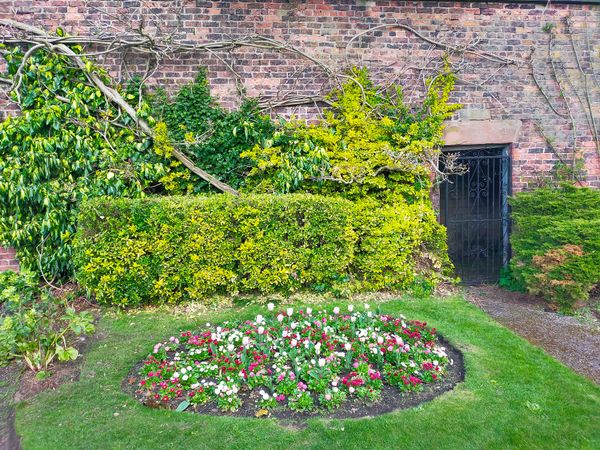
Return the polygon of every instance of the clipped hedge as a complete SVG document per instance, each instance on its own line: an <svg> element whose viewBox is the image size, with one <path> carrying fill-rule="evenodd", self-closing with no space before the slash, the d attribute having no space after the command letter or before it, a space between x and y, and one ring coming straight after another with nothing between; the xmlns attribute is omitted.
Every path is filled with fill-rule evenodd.
<svg viewBox="0 0 600 450"><path fill-rule="evenodd" d="M570 186L565 186L560 189L544 189L518 194L512 201L512 214L515 225L511 240L513 255L510 267L513 286L541 296L566 310L579 307L588 299L590 291L600 283L600 191L588 188L578 188Z"/></svg>
<svg viewBox="0 0 600 450"><path fill-rule="evenodd" d="M302 194L268 195L148 198L144 199L95 199L88 202L81 209L74 253L77 280L97 297L100 302L122 306L200 300L217 293L257 292L262 293L281 292L288 293L301 288L338 292L361 289L406 288L416 280L425 280L432 285L437 281L441 267L446 265L445 246L435 263L417 256L430 242L443 243L445 234L426 205L401 205L395 208L353 203L345 199ZM440 251L433 245L429 256Z"/></svg>

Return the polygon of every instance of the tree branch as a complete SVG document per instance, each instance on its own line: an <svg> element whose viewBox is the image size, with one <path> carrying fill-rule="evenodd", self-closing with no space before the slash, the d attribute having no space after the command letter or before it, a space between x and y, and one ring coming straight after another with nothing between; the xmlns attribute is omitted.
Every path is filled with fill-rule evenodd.
<svg viewBox="0 0 600 450"><path fill-rule="evenodd" d="M86 75L91 82L105 95L108 100L116 105L130 116L144 134L151 138L154 138L154 132L147 122L140 118L133 107L113 88L106 85L100 77L93 72L88 72L82 56L76 53L69 47L63 43L64 39L55 40L44 31L26 24L8 19L0 19L0 25L6 26L27 32L34 36L39 36L44 44L52 51L70 58ZM192 172L221 191L235 195L239 195L238 191L218 179L195 165L188 157L175 148L172 153L180 162Z"/></svg>

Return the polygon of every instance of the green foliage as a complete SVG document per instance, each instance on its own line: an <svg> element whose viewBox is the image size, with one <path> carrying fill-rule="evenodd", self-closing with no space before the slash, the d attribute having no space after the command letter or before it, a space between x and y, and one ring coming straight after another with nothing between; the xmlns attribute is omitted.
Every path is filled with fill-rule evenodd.
<svg viewBox="0 0 600 450"><path fill-rule="evenodd" d="M541 189L531 192L518 194L511 202L515 229L511 238L513 257L510 265L511 277L505 279L504 283L542 296L565 310L580 307L586 301L592 288L600 282L600 191L564 185L561 189Z"/></svg>
<svg viewBox="0 0 600 450"><path fill-rule="evenodd" d="M93 293L100 302L122 306L203 300L215 293L260 292L289 292L306 289L344 294L355 291L378 289L409 289L416 285L422 290L436 285L449 264L445 255L445 234L426 204L380 207L375 200L357 204L341 198L315 196L307 194L283 195L251 195L238 198L226 196L151 198L135 200L106 198L88 201L82 208L74 256L78 281Z"/></svg>
<svg viewBox="0 0 600 450"><path fill-rule="evenodd" d="M355 80L348 81L341 90L332 92L333 108L324 113L325 119L314 125L291 121L279 128L270 139L243 154L254 161L255 165L249 174L248 188L260 192L284 192L302 191L347 198L355 201L358 244L352 271L364 287L373 289L418 287L419 292L427 292L444 276L449 274L451 265L447 253L445 229L438 224L429 196L430 186L430 162L436 160L442 144L443 121L461 106L449 103L449 96L454 84L454 76L447 70L429 82L430 88L422 105L412 110L403 102L402 90L397 88L393 95L381 94L369 79L366 70L355 70L352 74Z"/></svg>
<svg viewBox="0 0 600 450"><path fill-rule="evenodd" d="M391 203L401 200L412 202L427 198L430 186L428 163L438 155L442 143L443 123L460 105L447 103L454 84L454 76L449 72L444 72L432 80L423 104L412 111L404 102L401 88L397 88L393 95L381 94L370 80L365 70L353 70L353 80L349 81L340 90L332 91L333 107L325 112L323 120L313 125L297 122L291 122L280 128L273 136L243 154L254 161L255 165L249 174L249 187L256 191L267 192L288 192L300 190L355 199L368 197Z"/></svg>
<svg viewBox="0 0 600 450"><path fill-rule="evenodd" d="M99 195L138 197L168 171L167 160L151 152L151 142L135 135L130 119L118 111L97 88L90 85L87 79L88 74L93 72L109 85L110 80L104 71L87 60L85 71L75 67L66 57L54 55L40 48L27 59L19 81L18 69L25 55L19 48L6 49L7 77L14 79L18 87L12 94L22 109L22 115L7 118L0 126L0 244L16 247L22 266L34 270L42 269L49 278L67 276L71 273L71 240L75 230L75 219L77 207L82 200ZM143 103L137 114L151 122L147 107ZM133 93L121 92L129 100L135 100ZM81 48L74 46L72 50L79 52Z"/></svg>
<svg viewBox="0 0 600 450"><path fill-rule="evenodd" d="M218 105L211 95L205 70L200 70L194 82L182 87L173 99L169 99L164 91L160 90L150 98L153 114L165 129L158 130L168 138L169 145L176 145L183 149L188 156L206 171L233 187L238 188L243 185L245 176L250 166L250 162L239 155L246 149L252 147L273 133L275 127L269 117L260 113L254 100L245 100L239 108L230 112ZM178 178L177 182L169 178L163 181L172 194L207 192L211 190L207 183L200 181L190 182L188 172L183 168L171 177Z"/></svg>
<svg viewBox="0 0 600 450"><path fill-rule="evenodd" d="M355 203L354 226L358 238L355 256L351 269L360 282L363 289L375 290L386 289L397 289L416 291L420 294L430 293L436 285L451 273L451 265L447 253L446 235L445 228L438 223L436 216L429 202L386 204L370 198Z"/></svg>
<svg viewBox="0 0 600 450"><path fill-rule="evenodd" d="M61 361L75 360L79 352L72 345L73 337L94 332L93 317L87 312L78 313L65 302L54 297L45 289L41 289L34 274L29 272L22 272L18 274L8 272L0 275L1 302L0 329L0 364L5 364L14 358L22 358L29 368L34 371L44 371L57 358Z"/></svg>
<svg viewBox="0 0 600 450"><path fill-rule="evenodd" d="M34 273L26 271L17 272L9 271L4 272L0 272L0 309L6 313L15 305L28 305L32 304L35 298L40 294L40 290L38 278Z"/></svg>
<svg viewBox="0 0 600 450"><path fill-rule="evenodd" d="M78 281L95 294L100 302L123 306L195 300L202 300L215 293L292 291L303 287L336 285L343 278L353 257L355 236L351 224L352 204L342 199L330 199L307 195L235 197L221 195L208 197L180 197L133 200L100 199L86 203L81 212L75 257Z"/></svg>

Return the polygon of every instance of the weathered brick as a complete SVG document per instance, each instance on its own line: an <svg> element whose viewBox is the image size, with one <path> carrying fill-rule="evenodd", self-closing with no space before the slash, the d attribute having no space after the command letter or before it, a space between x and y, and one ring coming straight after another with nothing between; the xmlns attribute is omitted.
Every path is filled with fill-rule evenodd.
<svg viewBox="0 0 600 450"><path fill-rule="evenodd" d="M423 98L423 81L418 68L430 63L429 58L442 56L443 52L409 31L392 25L397 21L410 26L427 38L459 47L477 40L479 50L520 61L514 65L499 64L467 53L452 100L466 105L466 112L455 114L453 119L521 120L522 127L516 142L512 145L513 191L525 190L542 175L549 173L557 159L545 138L539 133L539 125L564 159L576 153L584 156L586 170L585 183L600 188L600 158L587 120L582 93L583 83L565 26L565 19L571 16L573 37L584 70L589 72L600 66L600 56L596 50L600 45L600 5L443 2L427 1L396 2L386 1L352 2L345 0L314 0L307 2L239 0L235 2L205 1L186 2L178 17L175 2L163 1L144 2L129 0L51 0L43 2L11 0L8 8L0 8L0 18L11 18L50 29L62 25L71 32L87 34L124 28L118 18L131 16L134 24L141 23L140 6L147 20L158 16L166 32L177 30L176 37L189 44L259 34L284 41L339 69L345 67L347 55L351 64L364 65L370 68L376 80L383 81L395 77L404 85L407 102ZM249 95L318 94L328 84L323 72L292 52L278 52L262 49L240 48L217 53L220 58L231 58L247 86ZM148 82L150 86L163 85L171 92L193 79L199 66L206 66L213 92L228 109L239 105L234 79L225 64L216 57L205 53L184 53L166 59ZM556 111L564 115L571 111L576 123L574 145L570 119L554 113L534 83L527 61L533 48L538 48L534 65L536 76ZM579 97L572 92L563 97L546 54L549 35L544 29L546 23L553 23L553 54L557 73L563 87L575 86L579 91ZM123 60L114 54L98 58L113 76L119 75ZM145 57L130 55L125 63L131 73L142 73L146 66ZM276 111L284 115L295 114L313 120L318 110L312 106ZM600 92L595 79L587 80L594 85L589 90L596 117L600 117ZM16 113L16 107L0 95L0 119ZM0 248L0 270L14 262L14 254ZM353 41L351 49L346 47L351 38L361 32L383 24L389 25Z"/></svg>

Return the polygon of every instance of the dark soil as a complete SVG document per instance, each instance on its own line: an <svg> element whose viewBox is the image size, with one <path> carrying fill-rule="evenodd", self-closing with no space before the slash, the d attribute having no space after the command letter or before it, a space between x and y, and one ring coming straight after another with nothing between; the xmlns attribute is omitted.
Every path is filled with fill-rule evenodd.
<svg viewBox="0 0 600 450"><path fill-rule="evenodd" d="M0 450L17 450L21 448L19 438L16 433L14 423L15 415L14 406L17 402L29 399L43 391L56 389L62 384L78 380L83 360L82 356L92 341L100 337L96 334L92 336L84 336L76 339L73 345L79 352L80 356L74 361L54 363L48 369L49 376L42 380L36 379L35 373L26 368L22 362L16 361L5 367L0 367ZM77 311L88 310L94 315L97 323L100 315L98 307L83 298L77 298L72 305Z"/></svg>
<svg viewBox="0 0 600 450"><path fill-rule="evenodd" d="M304 425L307 419L318 417L328 419L358 418L371 417L401 409L410 408L431 400L445 392L452 390L456 385L464 380L465 373L464 362L462 353L438 336L441 345L446 347L446 351L453 364L448 366L446 375L441 381L425 384L422 390L418 392L402 393L396 388L385 384L380 401L371 403L358 399L349 399L344 402L341 407L331 412L321 410L308 413L295 412L286 407L280 407L273 410L263 417L273 417L281 420L282 424ZM251 391L243 391L240 395L243 401L242 407L234 413L224 413L213 403L191 406L185 411L201 414L236 417L255 417L260 408L255 404L259 397L258 388ZM122 386L124 391L135 398L141 403L152 408L169 409L175 410L182 399L172 399L167 402L159 401L147 396L146 392L138 389L140 380L139 371L143 365L143 361L135 366L124 381Z"/></svg>
<svg viewBox="0 0 600 450"><path fill-rule="evenodd" d="M521 293L507 291L493 285L483 285L466 287L467 298L503 325L511 329L535 345L542 348L551 355L580 374L585 376L600 384L600 327L597 322L584 323L576 317L563 315L556 312L542 299Z"/></svg>
<svg viewBox="0 0 600 450"><path fill-rule="evenodd" d="M77 339L72 345L79 350L80 355L77 360L57 363L53 363L49 368L50 375L46 378L42 380L36 379L36 374L29 369L25 370L21 378L20 386L14 397L15 402L19 402L33 397L41 392L49 390L55 390L63 384L77 381L79 379L81 368L83 361L83 355L89 346L92 340L97 338L94 336L84 336Z"/></svg>
<svg viewBox="0 0 600 450"><path fill-rule="evenodd" d="M15 393L15 401L17 402L28 399L43 391L57 389L61 384L78 381L84 357L84 356L91 343L101 338L96 331L92 336L80 336L75 339L72 345L79 351L79 356L75 361L59 362L53 362L48 371L50 375L46 378L42 380L38 380L35 373L29 370L25 371L22 376L19 390ZM100 317L100 310L96 304L89 302L85 297L79 297L70 304L77 312L86 311L90 312L94 317L94 321L97 325ZM63 289L63 293L75 288L68 284L67 287Z"/></svg>

